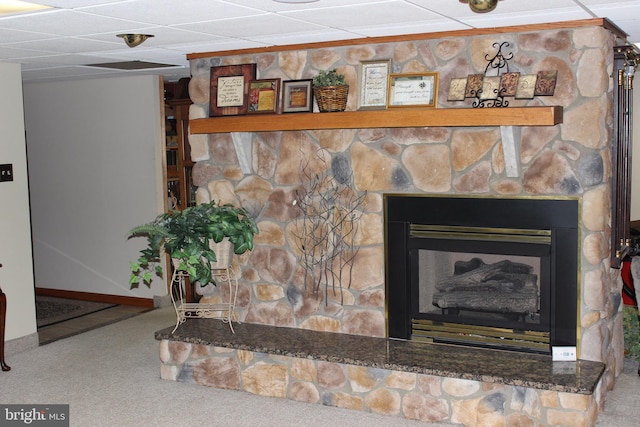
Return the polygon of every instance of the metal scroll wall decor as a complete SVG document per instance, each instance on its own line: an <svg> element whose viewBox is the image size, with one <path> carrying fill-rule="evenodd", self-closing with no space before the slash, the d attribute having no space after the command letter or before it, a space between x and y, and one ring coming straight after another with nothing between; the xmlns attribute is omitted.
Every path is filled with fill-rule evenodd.
<svg viewBox="0 0 640 427"><path fill-rule="evenodd" d="M472 106L476 108L493 107L507 107L510 103L509 98L526 100L531 99L535 96L550 96L554 94L557 78L557 70L546 70L540 71L535 74L527 74L516 71L510 71L509 62L513 57L513 52L505 53L505 48L510 47L508 42L497 42L492 45L496 50L495 55L485 54L487 64L483 74L472 74L464 78L453 78L450 83L448 101L464 101L468 99L473 99Z"/></svg>
<svg viewBox="0 0 640 427"><path fill-rule="evenodd" d="M502 75L509 75L509 65L508 61L514 57L512 51L506 56L502 53L502 48L510 46L508 42L503 42L499 44L494 42L493 47L497 48L497 53L493 57L489 57L489 54L484 55L487 62L484 73L482 86L476 92L476 100L472 103L473 107L505 107L509 105L509 101L505 100L505 95L508 89L501 85ZM491 72L495 72L495 76L490 76Z"/></svg>

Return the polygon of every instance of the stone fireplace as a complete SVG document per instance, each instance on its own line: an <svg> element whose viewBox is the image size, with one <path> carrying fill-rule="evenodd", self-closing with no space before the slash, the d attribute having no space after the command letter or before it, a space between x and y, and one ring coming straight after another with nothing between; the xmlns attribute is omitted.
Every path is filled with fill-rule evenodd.
<svg viewBox="0 0 640 427"><path fill-rule="evenodd" d="M491 328L503 328L505 321L514 335L527 328L529 335L543 334L542 347L513 354L522 363L512 369L518 375L528 360L541 362L540 370L526 368L532 373L553 374L547 354L549 345L576 344L581 360L573 371L586 371L583 364L594 363L607 367L602 375L594 368L594 388L557 388L556 377L540 382L494 376L490 371L481 377L443 365L441 352L418 374L405 364L387 372L382 385L375 380L381 371L330 361L311 361L307 353L287 365L280 352L267 361L260 347L237 346L237 359L225 356L234 339L211 340L209 348L192 336L184 346L162 333L163 379L190 380L189 373L208 373L216 366L226 373L231 359L260 390L282 390L282 395L364 410L375 410L364 395L370 392L372 402L395 402L390 414L408 413L400 407L438 408L438 415L428 419L476 425L483 403L493 404L498 388L504 406L491 414L525 425L592 425L622 366L623 352L620 307L620 283L616 270L610 267L613 92L613 50L625 36L602 19L559 24L426 34L190 55L192 78L190 82L190 143L197 202L213 200L241 205L257 218L260 230L254 250L236 259L241 274L237 308L242 325L256 325L379 340L388 339L387 330L404 338L413 335L411 320L386 311L409 303L386 293L385 284L393 286L385 266L385 194L394 194L502 200L521 199L576 200L580 208L571 210L571 240L577 241L577 249L561 250L568 260L550 256L568 238L553 239L565 225L545 225L542 237L530 232L541 226L515 223L509 228L524 229L528 243L507 243L518 248L518 258L507 259L502 248L497 259L485 256L495 251L492 243L474 241L474 250L451 247L448 255L430 253L432 246L410 248L420 254L417 270L446 260L450 270L463 263L495 266L510 260L524 276L522 286L501 280L495 287L533 289L540 297L509 308L508 316L494 307L479 323L499 319ZM517 126L515 150L505 150L500 125L443 124L423 127L358 127L318 130L309 125L298 129L265 131L257 128L220 132L215 129L216 118L209 118L210 68L216 65L257 63L258 78L304 79L333 68L345 74L352 88L346 110L357 115L357 78L360 61L391 58L394 73L439 72L438 109L470 108L470 101L447 101L450 79L483 71L492 45L506 41L513 47L513 69L530 75L542 70L559 70L554 96L513 100L508 108L554 106L563 108L560 123ZM298 259L294 225L299 212L294 203L301 187L300 164L319 155L322 161L310 161L313 173L354 177L348 183L357 194L366 194L359 220L351 284L315 294L306 285ZM427 322L436 313L448 322L481 311L437 302L445 308L432 309L437 285L423 298ZM476 354L494 350L465 345L465 352ZM575 283L568 294L556 295L561 284ZM268 388L262 380L276 372L282 374ZM413 352L421 346L417 339L405 342ZM421 244L430 239L405 235L407 240ZM208 131L196 130L200 121L212 123ZM419 228L413 231L419 236L435 232ZM451 227L466 225L460 216ZM480 229L501 227L489 222ZM215 383L216 374L202 376ZM376 341L384 354L385 343ZM286 117L296 123L296 113ZM493 108L483 111L490 118Z"/></svg>
<svg viewBox="0 0 640 427"><path fill-rule="evenodd" d="M578 334L577 325L579 200L574 199L524 198L501 198L395 194L386 194L385 199L385 248L386 292L389 337L441 343L458 344L549 354L552 346L575 346Z"/></svg>

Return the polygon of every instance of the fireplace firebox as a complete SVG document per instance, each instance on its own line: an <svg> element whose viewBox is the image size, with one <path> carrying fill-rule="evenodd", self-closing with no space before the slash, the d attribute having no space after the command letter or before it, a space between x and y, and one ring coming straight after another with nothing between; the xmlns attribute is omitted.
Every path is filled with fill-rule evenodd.
<svg viewBox="0 0 640 427"><path fill-rule="evenodd" d="M387 323L389 338L420 340L438 343L457 344L548 354L553 346L576 346L578 309L578 269L579 203L578 198L521 198L385 194L385 248Z"/></svg>

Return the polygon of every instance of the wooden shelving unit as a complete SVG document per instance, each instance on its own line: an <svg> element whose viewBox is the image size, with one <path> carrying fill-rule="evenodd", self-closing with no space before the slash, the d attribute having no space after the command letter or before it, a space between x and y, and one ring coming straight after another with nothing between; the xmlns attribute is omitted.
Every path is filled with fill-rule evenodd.
<svg viewBox="0 0 640 427"><path fill-rule="evenodd" d="M190 120L190 133L195 134L203 134L237 132L283 131L335 129L386 128L411 127L471 127L494 126L553 126L563 122L563 108L559 106L545 106L541 107L483 108L418 109L403 108L380 110L322 113L301 113L261 115L227 116Z"/></svg>

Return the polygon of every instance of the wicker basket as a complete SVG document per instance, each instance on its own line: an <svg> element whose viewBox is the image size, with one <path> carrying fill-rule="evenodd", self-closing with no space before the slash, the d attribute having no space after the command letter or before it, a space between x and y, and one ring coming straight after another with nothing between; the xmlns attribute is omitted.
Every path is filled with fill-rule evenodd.
<svg viewBox="0 0 640 427"><path fill-rule="evenodd" d="M221 242L217 243L210 239L210 246L214 251L216 255L216 262L212 262L211 265L212 268L228 268L231 264L231 259L234 252L234 247L228 238L224 238Z"/></svg>
<svg viewBox="0 0 640 427"><path fill-rule="evenodd" d="M211 262L211 269L223 269L229 267L231 264L231 260L234 253L234 245L230 242L228 238L224 238L220 243L216 243L212 240L209 241L210 248L215 252L216 256L216 262ZM172 258L172 264L176 270L182 261L180 259Z"/></svg>
<svg viewBox="0 0 640 427"><path fill-rule="evenodd" d="M328 86L314 87L313 90L320 112L331 112L344 111L346 108L349 86L347 85L340 85L336 86Z"/></svg>

